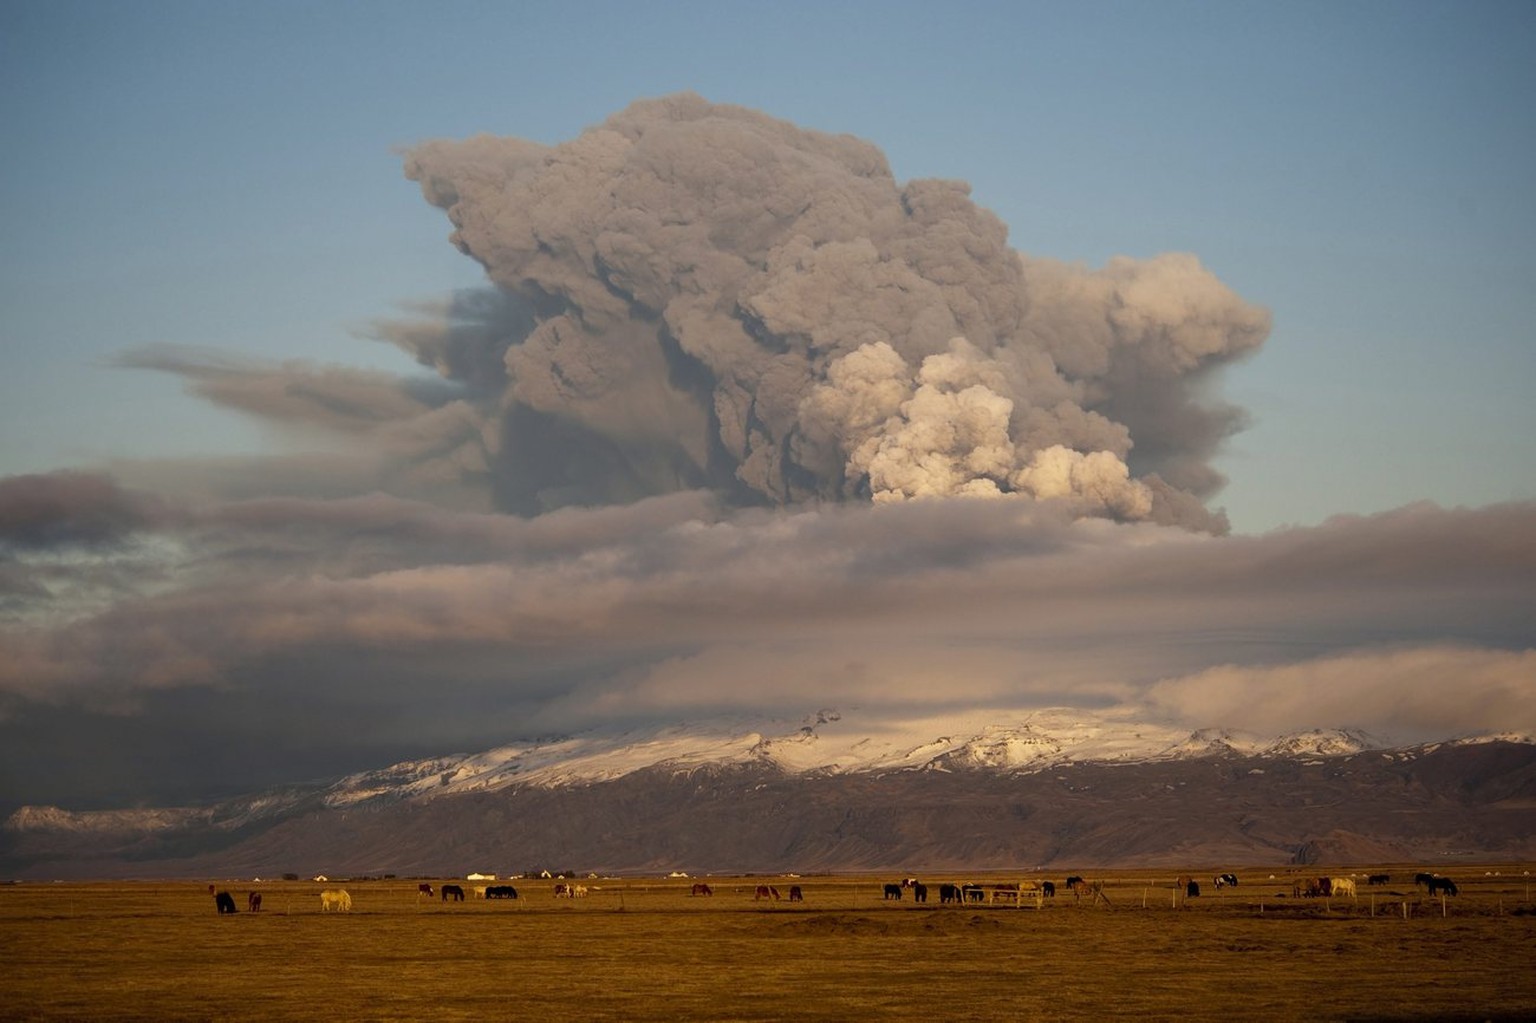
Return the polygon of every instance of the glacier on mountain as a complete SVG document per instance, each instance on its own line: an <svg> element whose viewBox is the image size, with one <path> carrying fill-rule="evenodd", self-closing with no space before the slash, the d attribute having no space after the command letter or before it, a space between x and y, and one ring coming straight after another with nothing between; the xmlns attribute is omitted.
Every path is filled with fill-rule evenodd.
<svg viewBox="0 0 1536 1023"><path fill-rule="evenodd" d="M1399 747L1354 729L1322 729L1271 737L1217 728L1196 730L1138 720L1121 712L1052 708L1023 713L982 710L901 720L862 714L857 708L847 712L823 710L799 720L712 720L649 728L595 729L579 734L515 742L480 752L407 761L325 782L291 786L202 807L69 811L53 807L23 806L2 825L10 832L158 832L202 823L225 831L311 809L340 809L378 802L426 800L520 786L548 788L599 784L649 769L687 772L706 767L756 766L788 774L839 774L914 771L1032 773L1074 764L1133 764L1234 756L1314 761L1372 750L1407 759L1441 744ZM1445 742L1532 741L1530 736L1499 735L1452 739Z"/></svg>

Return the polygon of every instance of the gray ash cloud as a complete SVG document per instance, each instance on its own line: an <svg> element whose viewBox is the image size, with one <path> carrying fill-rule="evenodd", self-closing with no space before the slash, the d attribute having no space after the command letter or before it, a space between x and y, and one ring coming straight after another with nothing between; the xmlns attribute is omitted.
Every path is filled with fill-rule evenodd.
<svg viewBox="0 0 1536 1023"><path fill-rule="evenodd" d="M741 505L958 496L1056 499L1080 514L1225 531L1225 520L1203 504L1224 482L1209 462L1221 440L1241 424L1241 412L1200 397L1211 371L1255 349L1269 333L1269 313L1237 297L1189 254L1115 259L1099 271L1023 255L1008 245L1007 228L953 180L896 181L878 148L850 136L805 130L757 112L684 94L639 102L557 147L488 135L419 144L406 154L406 173L453 222L452 242L483 265L496 290L441 320L382 326L379 332L466 389L483 420L474 434L497 506L526 516L564 505L618 503L678 490L708 488Z"/></svg>

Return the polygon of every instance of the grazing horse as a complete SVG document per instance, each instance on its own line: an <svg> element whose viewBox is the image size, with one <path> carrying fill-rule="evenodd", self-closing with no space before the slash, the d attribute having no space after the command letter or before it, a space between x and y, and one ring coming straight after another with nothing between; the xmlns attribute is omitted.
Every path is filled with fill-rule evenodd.
<svg viewBox="0 0 1536 1023"><path fill-rule="evenodd" d="M1433 881L1436 875L1425 872L1420 872L1415 874L1414 883L1416 887L1427 886Z"/></svg>
<svg viewBox="0 0 1536 1023"><path fill-rule="evenodd" d="M920 882L912 886L913 894L913 902L926 903L928 895L928 887Z"/></svg>
<svg viewBox="0 0 1536 1023"><path fill-rule="evenodd" d="M957 903L962 901L963 896L962 889L958 885L947 883L940 885L939 891L941 904Z"/></svg>
<svg viewBox="0 0 1536 1023"><path fill-rule="evenodd" d="M803 892L800 886L796 885L790 887L788 895L788 901L793 902L799 901L804 902Z"/></svg>
<svg viewBox="0 0 1536 1023"><path fill-rule="evenodd" d="M1002 883L991 886L989 893L989 902L994 903L1001 901L1011 901L1017 904L1021 897L1021 887L1019 883Z"/></svg>
<svg viewBox="0 0 1536 1023"><path fill-rule="evenodd" d="M574 897L574 886L564 883L556 883L553 890L554 897L559 898L570 898Z"/></svg>
<svg viewBox="0 0 1536 1023"><path fill-rule="evenodd" d="M1293 897L1315 898L1331 896L1332 890L1332 884L1330 878L1305 878L1297 881L1293 886Z"/></svg>
<svg viewBox="0 0 1536 1023"><path fill-rule="evenodd" d="M984 887L975 883L967 883L962 886L962 891L965 901L976 902L982 902L986 901L987 894Z"/></svg>
<svg viewBox="0 0 1536 1023"><path fill-rule="evenodd" d="M441 901L447 902L450 899L460 902L464 901L465 895L461 885L441 885L440 892Z"/></svg>
<svg viewBox="0 0 1536 1023"><path fill-rule="evenodd" d="M247 903L249 912L259 912L261 907L262 899L261 893L255 892L248 893Z"/></svg>
<svg viewBox="0 0 1536 1023"><path fill-rule="evenodd" d="M1213 879L1213 883L1218 890L1224 887L1230 886L1234 887L1238 885L1238 880L1235 874L1229 873L1217 874Z"/></svg>
<svg viewBox="0 0 1536 1023"><path fill-rule="evenodd" d="M418 894L428 897L433 897L435 893L433 887L430 883L418 883Z"/></svg>
<svg viewBox="0 0 1536 1023"><path fill-rule="evenodd" d="M900 901L902 896L902 886L898 884L889 883L884 885L883 890L883 900L893 900Z"/></svg>
<svg viewBox="0 0 1536 1023"><path fill-rule="evenodd" d="M778 901L782 898L776 887L765 885L760 885L756 887L754 895L754 901L762 899L770 899L774 901Z"/></svg>
<svg viewBox="0 0 1536 1023"><path fill-rule="evenodd" d="M1433 877L1427 882L1428 893L1432 896L1438 892L1453 896L1458 895L1458 888L1454 881L1449 878L1441 877Z"/></svg>
<svg viewBox="0 0 1536 1023"><path fill-rule="evenodd" d="M1040 883L1040 887L1043 897L1047 897L1054 898L1056 893L1056 887L1053 881L1046 880Z"/></svg>
<svg viewBox="0 0 1536 1023"><path fill-rule="evenodd" d="M518 899L518 894L514 886L506 885L499 885L497 886L490 886L485 889L484 899Z"/></svg>
<svg viewBox="0 0 1536 1023"><path fill-rule="evenodd" d="M1330 890L1332 896L1342 897L1347 896L1353 898L1357 897L1357 891L1356 884L1353 878L1341 877L1330 878Z"/></svg>
<svg viewBox="0 0 1536 1023"><path fill-rule="evenodd" d="M1089 882L1079 877L1074 877L1069 880L1069 888L1077 901L1084 897L1089 897L1091 906L1102 901L1105 906L1112 906L1108 897L1103 893L1104 881Z"/></svg>
<svg viewBox="0 0 1536 1023"><path fill-rule="evenodd" d="M1367 886L1387 885L1390 881L1390 875L1384 873L1380 874L1372 874L1367 877Z"/></svg>
<svg viewBox="0 0 1536 1023"><path fill-rule="evenodd" d="M696 883L692 885L691 896L712 896L712 889L707 883Z"/></svg>
<svg viewBox="0 0 1536 1023"><path fill-rule="evenodd" d="M215 891L214 886L210 885L209 890L214 896L218 915L237 913L237 909L233 897L226 891Z"/></svg>
<svg viewBox="0 0 1536 1023"><path fill-rule="evenodd" d="M344 890L336 889L329 889L321 891L320 895L322 912L334 911L343 912L349 912L352 904L350 894Z"/></svg>

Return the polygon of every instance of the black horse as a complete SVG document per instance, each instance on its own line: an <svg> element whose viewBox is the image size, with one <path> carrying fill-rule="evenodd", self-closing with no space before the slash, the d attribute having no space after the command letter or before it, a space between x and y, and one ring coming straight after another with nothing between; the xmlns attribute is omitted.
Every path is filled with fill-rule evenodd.
<svg viewBox="0 0 1536 1023"><path fill-rule="evenodd" d="M1427 881L1428 894L1432 896L1438 892L1442 892L1447 895L1454 896L1458 894L1457 886L1452 879L1444 877L1432 877Z"/></svg>
<svg viewBox="0 0 1536 1023"><path fill-rule="evenodd" d="M447 901L451 898L456 901L464 901L464 892L461 886L453 885L442 885L440 889L441 901Z"/></svg>

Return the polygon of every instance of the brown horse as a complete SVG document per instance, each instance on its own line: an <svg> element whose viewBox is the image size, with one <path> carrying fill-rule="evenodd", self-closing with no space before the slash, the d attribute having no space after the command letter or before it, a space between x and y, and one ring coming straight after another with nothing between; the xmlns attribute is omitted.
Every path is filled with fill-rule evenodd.
<svg viewBox="0 0 1536 1023"><path fill-rule="evenodd" d="M418 894L423 895L430 898L434 896L434 889L430 883L418 883Z"/></svg>
<svg viewBox="0 0 1536 1023"><path fill-rule="evenodd" d="M248 894L247 903L249 912L259 912L261 907L262 899L262 895L257 892L252 892Z"/></svg>
<svg viewBox="0 0 1536 1023"><path fill-rule="evenodd" d="M712 889L707 883L696 883L692 885L691 896L712 896Z"/></svg>

